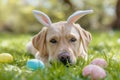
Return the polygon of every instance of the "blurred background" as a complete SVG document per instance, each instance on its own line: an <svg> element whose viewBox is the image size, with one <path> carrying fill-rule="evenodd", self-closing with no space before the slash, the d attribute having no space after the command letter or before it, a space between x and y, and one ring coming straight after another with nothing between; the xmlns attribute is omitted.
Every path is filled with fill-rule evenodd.
<svg viewBox="0 0 120 80"><path fill-rule="evenodd" d="M52 22L56 22L58 21L65 20L74 12L78 10L82 10L93 9L95 13L87 15L80 19L77 23L80 23L82 27L83 27L86 29L94 30L98 31L113 30L113 29L118 30L120 29L120 0L0 0L0 32L5 32L22 33L31 33L40 31L40 30L43 26L36 20L32 13L32 9L33 11L34 9L43 11L45 13L51 18Z"/></svg>

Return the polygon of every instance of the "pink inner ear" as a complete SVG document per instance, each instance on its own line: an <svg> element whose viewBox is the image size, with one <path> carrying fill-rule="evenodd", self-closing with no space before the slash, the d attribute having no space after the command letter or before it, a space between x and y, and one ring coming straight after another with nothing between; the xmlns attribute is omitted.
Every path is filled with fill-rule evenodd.
<svg viewBox="0 0 120 80"><path fill-rule="evenodd" d="M48 19L44 16L40 17L42 18L44 22L48 24Z"/></svg>
<svg viewBox="0 0 120 80"><path fill-rule="evenodd" d="M70 23L73 23L77 21L77 18L78 20L80 16L74 16L70 21Z"/></svg>

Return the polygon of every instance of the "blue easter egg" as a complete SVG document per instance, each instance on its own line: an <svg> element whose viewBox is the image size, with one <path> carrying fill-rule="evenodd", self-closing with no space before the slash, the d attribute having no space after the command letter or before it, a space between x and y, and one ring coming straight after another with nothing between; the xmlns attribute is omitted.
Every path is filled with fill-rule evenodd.
<svg viewBox="0 0 120 80"><path fill-rule="evenodd" d="M43 62L40 60L34 59L32 59L27 62L27 67L33 70L41 69L45 69L43 68L45 67Z"/></svg>

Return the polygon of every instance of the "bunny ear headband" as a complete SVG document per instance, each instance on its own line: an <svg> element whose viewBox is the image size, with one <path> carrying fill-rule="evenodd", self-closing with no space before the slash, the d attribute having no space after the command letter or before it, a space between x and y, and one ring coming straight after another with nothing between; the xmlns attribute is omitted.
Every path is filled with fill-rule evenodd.
<svg viewBox="0 0 120 80"><path fill-rule="evenodd" d="M39 22L45 26L47 26L47 27L51 26L52 22L48 16L44 13L40 11L36 10L33 10L33 13L36 18ZM68 17L67 22L67 23L72 24L70 23L74 23L83 16L87 14L89 14L93 12L93 10L84 10L82 11L78 11L74 12L71 16Z"/></svg>

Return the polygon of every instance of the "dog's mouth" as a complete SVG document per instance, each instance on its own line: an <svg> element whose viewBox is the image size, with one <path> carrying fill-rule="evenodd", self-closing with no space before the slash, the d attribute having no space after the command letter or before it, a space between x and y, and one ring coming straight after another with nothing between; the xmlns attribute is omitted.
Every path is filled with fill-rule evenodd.
<svg viewBox="0 0 120 80"><path fill-rule="evenodd" d="M49 62L51 65L58 64L62 64L66 66L70 66L74 64L75 64L70 54L71 53L65 52L60 53L57 57L58 58L52 59L54 58L49 58Z"/></svg>
<svg viewBox="0 0 120 80"><path fill-rule="evenodd" d="M73 64L68 62L64 63L63 63L59 61L55 62L49 62L51 66L52 65L57 65L55 64L60 65L61 65L61 64L67 67L69 67L73 65Z"/></svg>
<svg viewBox="0 0 120 80"><path fill-rule="evenodd" d="M70 66L72 66L73 65L71 60L69 59L64 60L66 59L62 59L62 61L59 60L59 59L54 61L50 61L48 62L52 65L56 65L55 64L61 65L61 64L67 67Z"/></svg>

